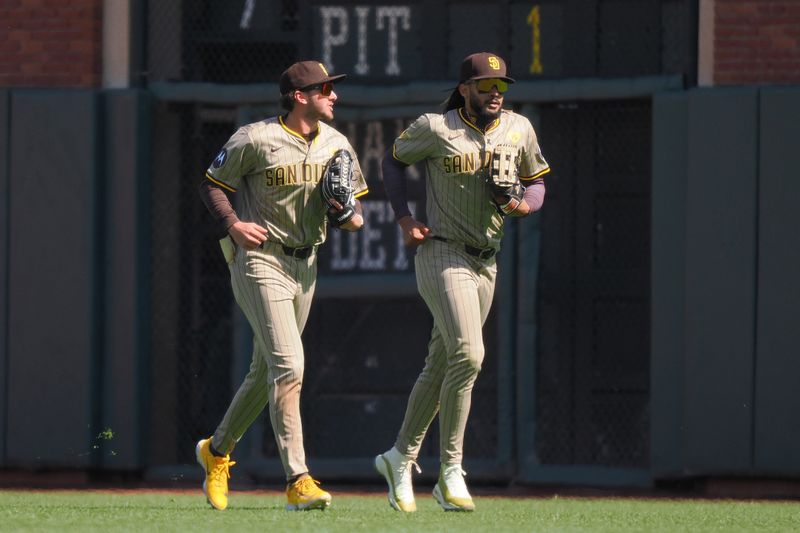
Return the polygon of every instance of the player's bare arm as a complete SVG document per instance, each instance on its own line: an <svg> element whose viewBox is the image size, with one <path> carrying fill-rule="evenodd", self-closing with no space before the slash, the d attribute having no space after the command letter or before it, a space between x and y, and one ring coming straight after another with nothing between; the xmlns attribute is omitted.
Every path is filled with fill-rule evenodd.
<svg viewBox="0 0 800 533"><path fill-rule="evenodd" d="M248 250L253 250L259 247L268 237L268 230L256 223L239 221L231 226L228 230L229 234L238 245Z"/></svg>

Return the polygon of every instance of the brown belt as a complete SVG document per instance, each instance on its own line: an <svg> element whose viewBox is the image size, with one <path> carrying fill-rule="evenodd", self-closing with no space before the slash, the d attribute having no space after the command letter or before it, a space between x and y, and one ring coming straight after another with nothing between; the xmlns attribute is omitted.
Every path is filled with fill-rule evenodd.
<svg viewBox="0 0 800 533"><path fill-rule="evenodd" d="M469 254L475 257L482 259L488 259L494 256L497 250L493 248L487 248L483 249L464 244L463 246L465 251ZM452 242L445 238L435 235L430 238L443 242Z"/></svg>

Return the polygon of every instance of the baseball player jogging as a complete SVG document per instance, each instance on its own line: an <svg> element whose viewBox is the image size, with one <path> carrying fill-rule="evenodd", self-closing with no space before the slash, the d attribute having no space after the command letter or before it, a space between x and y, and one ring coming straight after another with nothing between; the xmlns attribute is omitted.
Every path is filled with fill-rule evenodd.
<svg viewBox="0 0 800 533"><path fill-rule="evenodd" d="M222 148L207 171L200 188L201 197L226 237L220 241L230 270L234 296L254 332L254 346L251 367L212 437L197 442L196 458L205 471L204 492L213 509L226 509L232 449L267 404L287 483L288 510L325 509L332 499L307 472L300 414L300 396L304 371L304 352L300 337L307 319L316 283L317 249L325 240L328 225L355 232L363 225L360 202L356 198L367 194L367 186L352 147L343 135L323 122L333 120L333 108L337 98L332 85L346 76L330 76L323 65L313 60L292 64L280 77L281 104L288 113L240 127ZM236 213L225 193L240 194L240 213Z"/></svg>
<svg viewBox="0 0 800 533"><path fill-rule="evenodd" d="M484 357L482 329L492 302L497 268L495 255L500 248L505 216L523 217L542 207L545 189L542 176L550 170L540 150L533 127L527 118L502 108L504 95L513 79L507 76L505 61L496 54L481 52L467 56L461 65L459 83L440 114L423 114L396 139L391 152L381 161L386 191L407 245L418 245L415 261L418 290L433 316L433 327L425 365L410 394L404 419L393 447L375 458L375 467L388 483L390 505L399 511L414 512L416 508L412 485L412 469L420 470L415 461L427 430L438 411L440 428L440 474L432 494L444 510L472 511L475 507L464 479L462 464L464 432L470 408L472 390ZM408 209L404 167L424 160L427 171L427 225L415 220Z"/></svg>

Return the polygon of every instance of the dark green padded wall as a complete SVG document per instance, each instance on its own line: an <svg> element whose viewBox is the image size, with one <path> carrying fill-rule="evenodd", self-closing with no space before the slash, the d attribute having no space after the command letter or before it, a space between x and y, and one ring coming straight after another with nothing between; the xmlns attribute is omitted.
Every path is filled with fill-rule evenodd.
<svg viewBox="0 0 800 533"><path fill-rule="evenodd" d="M147 128L148 98L144 92L133 90L111 90L103 93L104 163L103 179L106 196L104 219L107 230L105 236L105 315L104 375L101 381L103 402L102 427L111 429L112 437L101 442L100 460L103 467L111 469L129 469L141 467L144 424L144 398L146 389L143 375L146 370L146 352L148 341L143 324L143 308L146 297L145 280L144 244L149 227L146 206L142 196L149 178L145 145L149 140Z"/></svg>
<svg viewBox="0 0 800 533"><path fill-rule="evenodd" d="M95 92L80 90L14 90L11 97L10 192L8 377L7 465L85 467L91 462L90 442L95 321L92 304L95 293L94 203L95 191Z"/></svg>
<svg viewBox="0 0 800 533"><path fill-rule="evenodd" d="M798 382L800 371L800 234L800 88L770 88L761 91L759 158L760 175L759 188L759 221L757 359L755 371L756 385L755 465L758 470L780 475L797 475L800 471L800 397Z"/></svg>
<svg viewBox="0 0 800 533"><path fill-rule="evenodd" d="M651 469L656 478L677 475L683 467L683 414L685 327L684 317L685 299L685 274L687 167L688 147L686 134L688 127L688 95L684 93L665 93L653 97L653 139L651 279L651 408L652 412L651 433Z"/></svg>
<svg viewBox="0 0 800 533"><path fill-rule="evenodd" d="M0 296L0 339L0 384L6 383L7 346L7 324L8 284L7 268L8 254L8 214L9 210L8 155L9 131L10 121L9 106L10 90L0 90ZM6 419L7 391L3 386L0 390L0 466L5 465Z"/></svg>

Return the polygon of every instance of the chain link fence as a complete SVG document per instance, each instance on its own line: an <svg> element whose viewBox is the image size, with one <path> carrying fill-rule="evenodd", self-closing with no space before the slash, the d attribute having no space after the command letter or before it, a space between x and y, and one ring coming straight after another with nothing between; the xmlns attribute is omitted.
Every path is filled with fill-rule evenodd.
<svg viewBox="0 0 800 533"><path fill-rule="evenodd" d="M647 467L649 459L649 325L650 145L650 101L554 104L541 108L542 136L555 175L547 181L547 204L542 213L542 249L539 284L539 344L537 354L537 453L543 464Z"/></svg>

